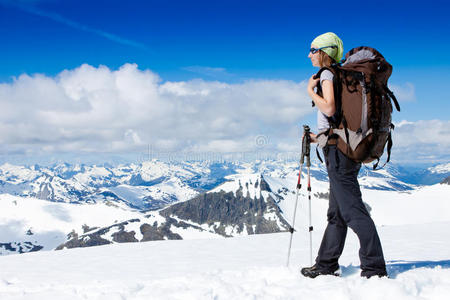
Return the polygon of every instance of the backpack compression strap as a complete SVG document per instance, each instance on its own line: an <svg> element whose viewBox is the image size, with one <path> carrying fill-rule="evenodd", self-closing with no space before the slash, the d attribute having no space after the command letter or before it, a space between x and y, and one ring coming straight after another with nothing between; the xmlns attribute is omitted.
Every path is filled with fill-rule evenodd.
<svg viewBox="0 0 450 300"><path fill-rule="evenodd" d="M385 163L381 167L377 169L380 159L379 157L376 157L377 161L378 162L373 165L373 170L379 170L381 169L390 161L391 151L393 144L391 132L390 130L388 135L387 142L387 159ZM391 131L392 130L396 127L391 122L390 127Z"/></svg>
<svg viewBox="0 0 450 300"><path fill-rule="evenodd" d="M395 96L391 90L385 85L384 87L385 91L389 96L394 103L396 108L399 113L400 111L400 107L398 102Z"/></svg>

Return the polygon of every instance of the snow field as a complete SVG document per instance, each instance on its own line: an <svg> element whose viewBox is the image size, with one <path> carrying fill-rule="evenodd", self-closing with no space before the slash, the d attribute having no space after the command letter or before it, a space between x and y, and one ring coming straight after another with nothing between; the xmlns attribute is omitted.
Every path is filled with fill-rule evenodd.
<svg viewBox="0 0 450 300"><path fill-rule="evenodd" d="M435 185L422 187L412 192L397 192L379 191L364 189L362 190L363 200L372 207L371 215L377 225L425 224L435 222L443 222L450 221L450 185L445 185L437 184Z"/></svg>
<svg viewBox="0 0 450 300"><path fill-rule="evenodd" d="M436 184L437 185L424 186L410 192L387 191L367 189L361 188L363 201L371 207L371 216L377 226L389 225L422 224L450 221L450 185ZM285 179L270 177L266 176L265 179L274 191L285 188L289 189L283 200L278 204L281 209L286 220L292 224L293 214L295 206L296 177L290 176ZM319 193L328 193L328 183L311 178L311 201L312 219L314 227L323 228L326 226L326 212L328 208L328 200L319 198L314 194ZM302 175L302 187L299 194L296 221L296 229L299 226L305 226L309 221L309 206L308 193L306 189L307 180Z"/></svg>
<svg viewBox="0 0 450 300"><path fill-rule="evenodd" d="M32 198L26 198L18 197L6 194L0 195L0 211L9 212L0 215L0 242L4 242L15 241L19 242L30 241L44 246L43 250L50 250L55 248L59 245L64 242L68 233L74 230L79 234L83 233L82 227L85 223L91 227L102 227L106 224L112 224L130 219L143 217L140 212L115 206L107 205L106 203L88 204L78 205L80 204L58 203ZM33 234L29 235L26 234L29 228Z"/></svg>
<svg viewBox="0 0 450 300"><path fill-rule="evenodd" d="M343 276L339 278L328 276L311 279L299 276L299 268L310 264L306 178L302 178L303 186L299 196L290 267L285 267L290 234L284 233L213 239L208 234L178 229L186 240L120 244L55 251L44 251L18 255L0 256L0 299L219 299L396 299L448 299L450 292L450 240L447 235L450 224L450 186L442 185L427 186L411 192L378 191L362 189L363 199L369 205L380 236L391 279L381 278L364 279L359 276L358 239L350 229L343 255L340 260ZM21 198L8 195L0 195L0 209L9 213L0 217L0 236L7 236L10 241L13 233L28 238L25 233L31 223L34 234L31 239L49 238L55 231L61 234L85 223L91 226L97 224L102 225L135 218L142 218L141 214L102 204L88 205L76 205ZM315 197L314 193L328 192L328 183L312 179L313 258L316 255L326 223L327 200ZM291 222L295 201L296 175L292 172L284 178L265 177L273 191L289 187L279 204L286 219ZM255 178L246 170L235 176L255 183ZM238 180L220 186L231 191L236 191ZM249 182L249 194L260 194ZM138 222L126 225L138 233ZM149 219L161 222L161 218L156 215ZM244 190L246 180L240 180Z"/></svg>
<svg viewBox="0 0 450 300"><path fill-rule="evenodd" d="M391 279L383 278L364 279L359 276L358 241L350 232L341 261L343 277L324 276L313 279L300 277L299 267L309 265L309 237L306 230L297 232L294 236L290 268L285 268L289 237L288 233L256 235L223 239L168 241L120 244L56 251L47 251L0 257L0 294L2 299L320 299L447 299L450 291L450 241L445 234L450 222L427 225L387 226L379 228ZM316 252L322 232L317 232L313 239ZM437 241L441 245L436 249Z"/></svg>

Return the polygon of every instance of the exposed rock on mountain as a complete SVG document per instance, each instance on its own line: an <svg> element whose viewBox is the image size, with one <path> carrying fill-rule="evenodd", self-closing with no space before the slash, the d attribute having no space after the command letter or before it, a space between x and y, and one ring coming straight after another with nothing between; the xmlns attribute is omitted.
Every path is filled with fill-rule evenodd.
<svg viewBox="0 0 450 300"><path fill-rule="evenodd" d="M225 237L240 235L281 232L286 230L290 227L281 214L270 191L270 187L262 177L254 176L241 176L234 179L233 184L238 180L239 188L235 191L225 191L219 188L215 191L201 194L188 201L177 203L158 212L153 212L141 219L133 219L124 222L88 232L80 236L74 234L69 237L69 241L59 246L57 250L65 248L86 247L114 243L132 242L171 239L183 239L183 234L188 231L193 232L219 235Z"/></svg>
<svg viewBox="0 0 450 300"><path fill-rule="evenodd" d="M215 232L224 236L230 236L234 233L254 234L279 232L289 228L289 226L281 215L279 209L270 193L270 188L266 181L261 177L259 185L260 194L252 198L249 191L244 195L242 186L235 192L228 192L222 191L202 194L188 201L175 204L161 211L161 215L168 217L173 216L199 224L206 224L212 227L216 222L221 224L215 227ZM267 196L263 197L262 192L266 192ZM258 183L254 185L258 188Z"/></svg>
<svg viewBox="0 0 450 300"><path fill-rule="evenodd" d="M0 243L0 255L1 255L3 251L10 252L22 253L38 251L42 249L44 247L42 246L33 244L32 242L11 242L9 243Z"/></svg>

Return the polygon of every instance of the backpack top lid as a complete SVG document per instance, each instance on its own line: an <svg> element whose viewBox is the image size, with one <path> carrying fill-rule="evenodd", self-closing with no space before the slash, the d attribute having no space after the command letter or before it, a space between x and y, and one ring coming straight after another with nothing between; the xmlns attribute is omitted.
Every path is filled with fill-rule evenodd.
<svg viewBox="0 0 450 300"><path fill-rule="evenodd" d="M359 48L355 48L349 51L346 55L343 65L350 63L355 63L359 62L363 60L371 60L376 58L376 53L373 53L377 50L367 47L361 47Z"/></svg>
<svg viewBox="0 0 450 300"><path fill-rule="evenodd" d="M345 56L345 60L341 63L340 67L345 70L353 71L362 72L367 75L376 74L377 79L385 84L392 73L392 66L385 59L382 54L375 49L370 47L365 46L361 46L351 49Z"/></svg>

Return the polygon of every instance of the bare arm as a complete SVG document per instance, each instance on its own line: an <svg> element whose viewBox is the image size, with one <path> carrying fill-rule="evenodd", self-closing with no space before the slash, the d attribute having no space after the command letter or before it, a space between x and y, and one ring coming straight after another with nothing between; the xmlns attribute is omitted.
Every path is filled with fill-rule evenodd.
<svg viewBox="0 0 450 300"><path fill-rule="evenodd" d="M307 91L310 96L315 104L321 112L330 117L334 115L335 111L335 104L334 97L333 82L329 80L324 80L322 84L322 88L323 98L314 92L314 87L316 87L320 79L314 79L314 74L310 79L308 85Z"/></svg>

